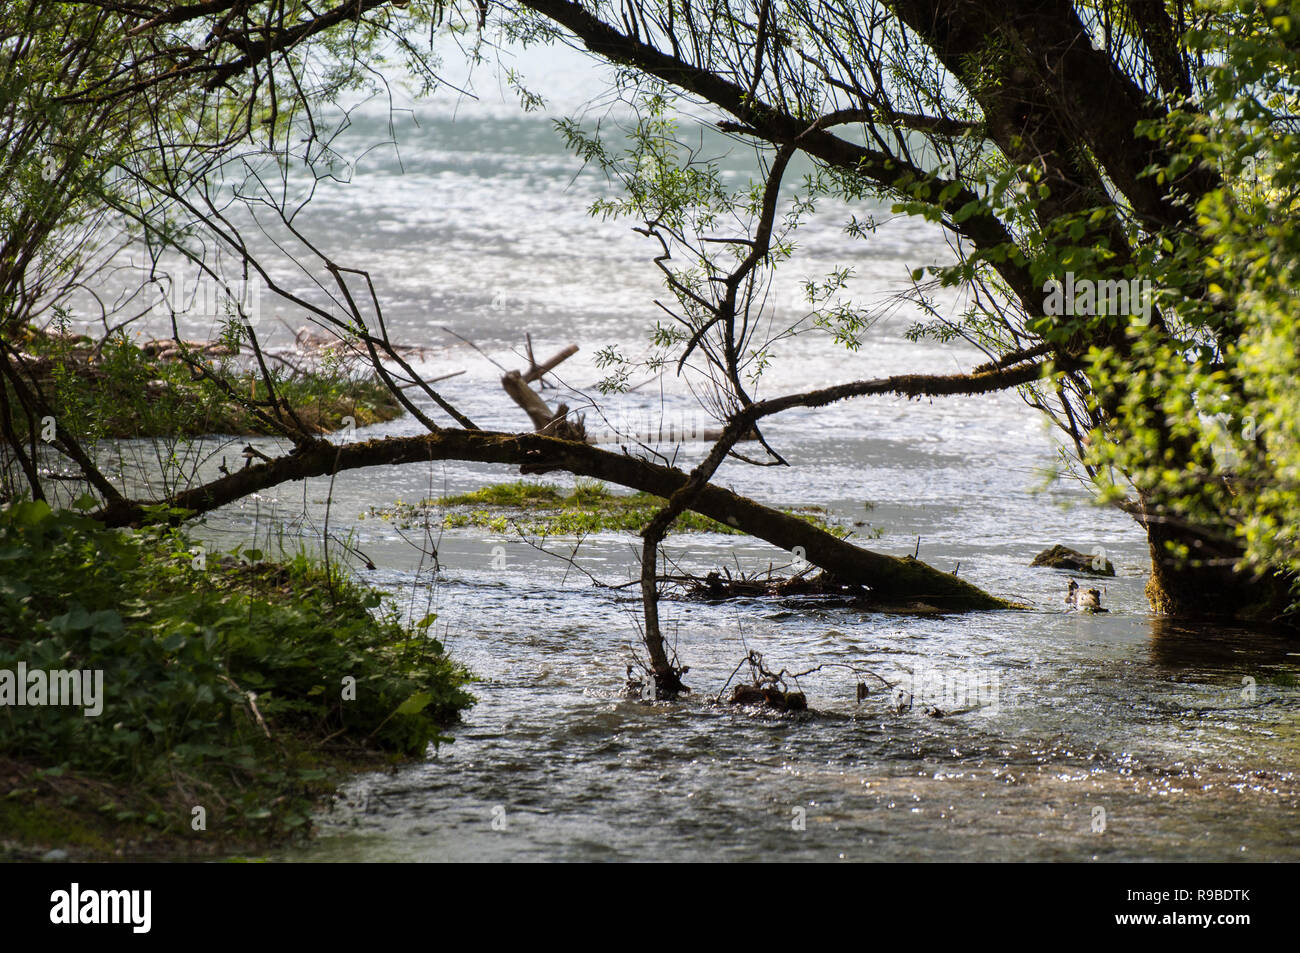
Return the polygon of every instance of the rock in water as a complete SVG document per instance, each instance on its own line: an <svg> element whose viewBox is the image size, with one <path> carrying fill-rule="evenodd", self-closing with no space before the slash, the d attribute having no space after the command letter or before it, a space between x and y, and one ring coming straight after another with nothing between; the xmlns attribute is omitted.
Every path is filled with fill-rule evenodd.
<svg viewBox="0 0 1300 953"><path fill-rule="evenodd" d="M1115 576L1114 564L1105 559L1103 568L1094 568L1094 562L1101 562L1100 557L1093 557L1062 545L1056 545L1037 554L1030 564L1031 568L1043 566L1103 576Z"/></svg>

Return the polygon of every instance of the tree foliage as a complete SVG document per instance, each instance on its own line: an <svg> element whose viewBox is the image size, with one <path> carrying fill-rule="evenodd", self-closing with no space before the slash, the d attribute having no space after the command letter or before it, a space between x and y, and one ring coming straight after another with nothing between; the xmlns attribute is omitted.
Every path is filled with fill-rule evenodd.
<svg viewBox="0 0 1300 953"><path fill-rule="evenodd" d="M1037 360L1051 367L1020 386L1025 398L1057 424L1071 453L1065 461L1105 500L1129 510L1150 533L1154 564L1153 601L1161 610L1212 611L1210 592L1234 590L1218 608L1272 614L1286 607L1281 591L1297 569L1294 399L1287 391L1296 353L1290 270L1294 267L1295 16L1285 2L940 2L936 0L574 3L561 0L522 0L520 7L561 24L577 44L622 67L621 85L630 102L655 104L625 154L565 126L578 153L619 173L627 198L595 209L638 216L664 246L657 259L677 300L676 331L656 330L657 363L679 362L700 342L700 327L720 328L700 291L724 284L732 263L764 232L753 189L722 193L709 161L681 147L647 156L676 112L708 115L715 127L756 149L788 215L780 240L763 245L759 270L778 267L794 245L800 213L831 197L857 208L868 200L942 226L953 240L951 263L914 269L908 294L921 313L909 337L964 338L988 354L987 368L1015 368ZM773 337L820 327L851 348L879 313L838 297ZM718 406L746 407L750 397L724 358L713 362L728 393ZM772 310L760 293L742 296L743 329L759 326ZM814 161L816 170L795 183L780 178L795 151ZM845 231L868 242L874 233L854 213ZM953 312L937 304L940 288L964 303ZM730 328L722 326L712 347L725 356ZM847 270L827 276L834 293L843 288ZM726 233L735 220L749 225L738 239Z"/></svg>

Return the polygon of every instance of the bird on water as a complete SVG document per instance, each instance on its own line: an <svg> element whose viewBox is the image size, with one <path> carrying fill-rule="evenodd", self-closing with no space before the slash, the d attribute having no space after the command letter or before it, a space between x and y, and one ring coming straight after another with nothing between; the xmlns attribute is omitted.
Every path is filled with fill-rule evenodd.
<svg viewBox="0 0 1300 953"><path fill-rule="evenodd" d="M1095 588L1090 589L1085 592L1081 591L1076 581L1071 578L1065 602L1070 609L1094 613L1105 612L1109 611L1101 606L1101 591Z"/></svg>

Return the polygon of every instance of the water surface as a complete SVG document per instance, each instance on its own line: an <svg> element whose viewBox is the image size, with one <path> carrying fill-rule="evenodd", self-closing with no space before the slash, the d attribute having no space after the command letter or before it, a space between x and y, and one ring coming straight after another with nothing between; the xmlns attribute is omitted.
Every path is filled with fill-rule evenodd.
<svg viewBox="0 0 1300 953"><path fill-rule="evenodd" d="M277 488L211 515L201 532L222 545L262 539L286 526L289 541L349 536L378 567L358 572L416 617L438 611L437 634L478 677L478 703L429 761L355 779L318 819L319 837L280 856L295 860L1297 860L1298 643L1251 629L1186 627L1152 618L1142 592L1148 559L1143 535L1128 516L1088 506L1086 492L1067 480L1043 481L1056 447L1042 420L1012 394L938 402L879 398L780 416L766 430L793 467L760 469L728 462L717 481L772 505L819 504L881 552L911 554L1032 606L1029 611L904 618L849 608L753 600L719 604L666 602L662 611L694 694L675 704L654 704L624 697L625 668L637 639L638 604L629 591L598 587L559 557L480 530L401 530L362 515L372 506L468 490L516 476L510 468L443 463L350 473ZM482 426L517 429L527 423L496 384L500 369L441 328L471 339L505 366L518 366L524 330L542 353L576 342L583 350L559 372L571 406L596 397L594 352L611 343L639 353L661 293L648 244L624 223L589 218L583 208L608 187L565 152L546 118L468 109L453 117L437 110L403 132L401 153L373 152L347 184L322 188L307 220L326 250L373 272L394 338L426 348L419 365L431 375L466 370L438 389ZM884 226L865 243L843 235L844 210L829 205L814 217L777 289L778 314L792 314L796 280L848 263L859 300L883 304L913 267L942 259L947 250L933 230L875 209ZM917 315L901 308L877 324L853 354L815 334L786 343L760 391L764 395L907 370L958 371L980 361L969 346L907 342L902 333ZM787 717L728 708L713 699L749 649L790 672L829 665L797 681L814 711ZM996 690L997 702L932 718L921 703L900 712L887 690L856 700L857 677L842 665L864 666L895 683L919 673ZM1035 552L1057 543L1106 552L1119 574L1102 582L1107 615L1065 613L1066 573L1027 567ZM731 536L672 536L666 550L682 569L756 571L789 556L763 544ZM691 420L696 408L681 382L668 378L601 405L612 426L631 419ZM636 573L633 538L610 534L584 539L575 559L602 583L624 583ZM358 116L357 141L381 136L380 119ZM418 432L405 418L359 435ZM266 317L296 327L305 319L278 305ZM577 540L550 539L545 546L567 556ZM703 451L696 444L678 455L687 464Z"/></svg>

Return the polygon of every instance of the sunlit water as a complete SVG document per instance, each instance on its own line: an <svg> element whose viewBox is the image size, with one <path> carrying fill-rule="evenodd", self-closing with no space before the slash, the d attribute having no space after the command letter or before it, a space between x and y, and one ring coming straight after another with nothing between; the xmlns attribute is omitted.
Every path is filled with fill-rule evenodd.
<svg viewBox="0 0 1300 953"><path fill-rule="evenodd" d="M222 545L262 543L287 519L289 541L319 542L324 530L352 540L379 568L357 572L416 617L437 610L436 633L477 676L478 703L429 760L353 780L318 818L318 837L282 857L297 860L704 860L717 859L1300 860L1296 675L1300 644L1256 631L1177 627L1152 618L1142 593L1148 559L1142 533L1125 515L1089 507L1082 489L1060 480L1038 493L1055 451L1043 421L1013 395L920 402L881 397L773 419L766 433L794 466L762 469L727 463L717 481L773 505L820 504L881 552L911 554L1034 607L1029 611L914 618L764 599L717 604L666 602L662 611L694 693L678 703L655 704L624 698L625 669L637 637L638 603L629 591L600 588L560 558L479 530L405 531L360 515L371 506L464 490L517 477L510 468L451 463L354 472L278 488L211 515L201 532ZM495 115L430 118L402 132L402 164L382 150L361 163L350 185L323 188L306 222L329 252L374 274L395 339L427 347L420 365L430 376L467 369L438 389L483 426L517 429L526 423L495 382L500 371L440 327L449 327L512 367L526 330L542 355L573 341L583 348L559 377L590 395L599 375L591 355L612 342L639 353L662 291L650 260L655 249L623 223L589 218L584 207L607 187L568 156L545 119ZM769 668L798 671L833 662L865 667L896 683L921 670L996 692L996 701L931 718L922 699L903 712L875 681L859 703L854 673L832 666L797 680L813 711L790 717L732 709L713 700L749 649L761 651ZM866 243L844 237L840 209L826 208L810 224L776 294L779 316L797 279L849 263L859 299L877 303L902 286L909 268L943 258L937 235L909 221L891 221ZM763 394L917 369L951 372L979 362L971 348L908 343L902 333L916 315L905 310L876 325L855 354L814 335L787 344L762 386ZM1034 553L1055 543L1105 551L1119 574L1102 582L1107 615L1065 613L1066 573L1027 567ZM718 535L672 536L666 550L684 570L756 571L789 556L763 544ZM631 536L603 535L584 539L575 559L603 583L624 583L636 573ZM607 417L688 416L693 406L677 381L604 401ZM419 432L405 418L360 435ZM266 316L297 327L304 319L279 306ZM205 466L236 459L241 441L219 451ZM546 547L567 556L577 540L549 539ZM374 121L358 125L359 141L382 134ZM436 545L438 570L418 550Z"/></svg>

